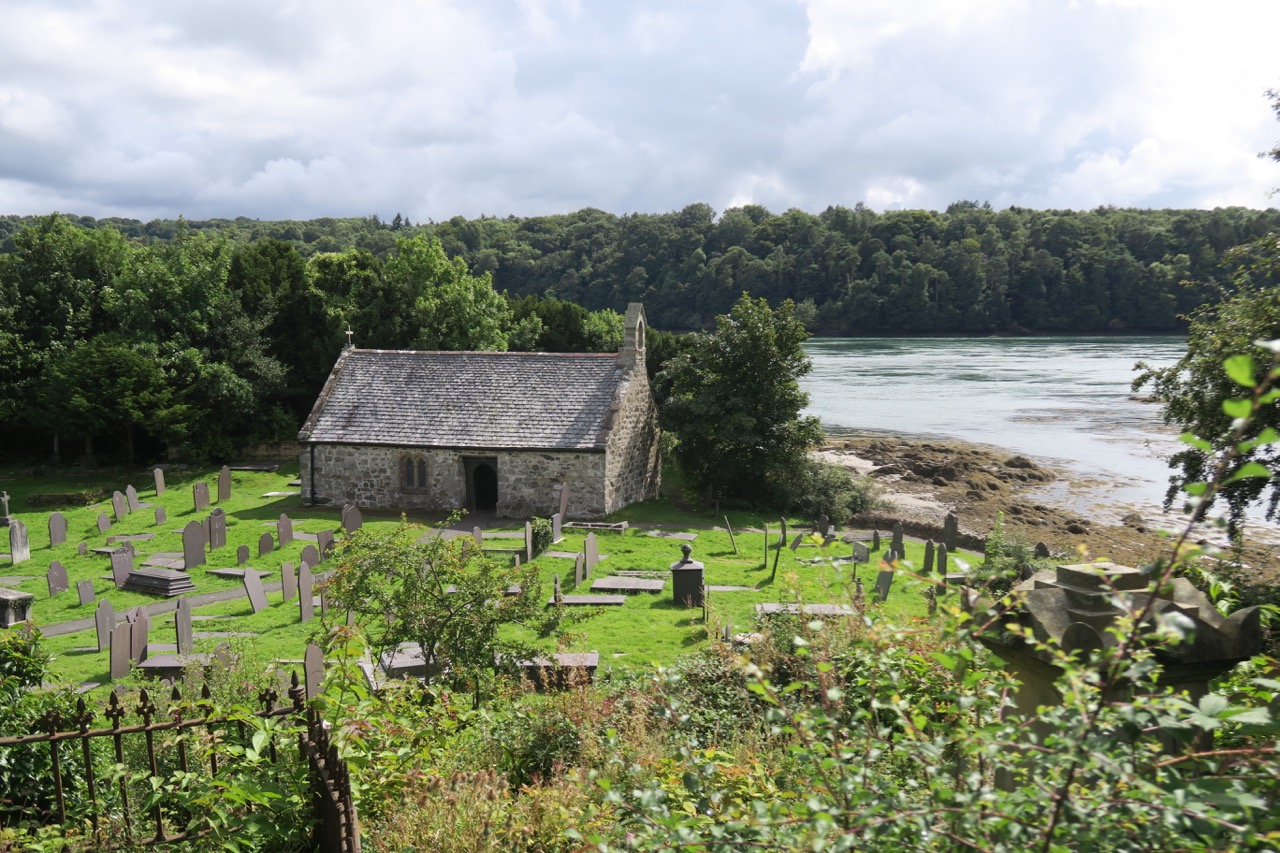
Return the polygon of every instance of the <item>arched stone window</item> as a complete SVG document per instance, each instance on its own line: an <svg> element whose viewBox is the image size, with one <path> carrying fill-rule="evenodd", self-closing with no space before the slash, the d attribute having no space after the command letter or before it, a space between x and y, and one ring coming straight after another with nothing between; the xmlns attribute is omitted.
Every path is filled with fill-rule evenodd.
<svg viewBox="0 0 1280 853"><path fill-rule="evenodd" d="M406 490L424 490L428 489L427 474L427 463L423 456L407 455L401 458L401 470L402 488Z"/></svg>

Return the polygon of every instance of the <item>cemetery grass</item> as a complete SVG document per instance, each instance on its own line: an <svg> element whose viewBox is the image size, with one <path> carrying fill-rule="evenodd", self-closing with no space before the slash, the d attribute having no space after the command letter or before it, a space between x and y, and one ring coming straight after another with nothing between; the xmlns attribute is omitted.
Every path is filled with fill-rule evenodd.
<svg viewBox="0 0 1280 853"><path fill-rule="evenodd" d="M579 590L573 583L573 560L542 555L535 562L548 600L557 575L564 593L589 593L591 580L621 571L646 571L666 580L662 593L630 595L622 607L591 608L595 615L576 626L558 651L599 651L601 674L670 664L727 627L735 633L755 630L755 605L768 602L852 603L855 568L849 563L834 564L823 557L848 556L852 547L841 541L824 552L808 539L795 551L778 547L779 520L739 511L730 513L738 554L724 525L725 515L683 511L660 499L629 507L616 517L634 523L625 533L595 532L603 560ZM77 543L104 548L107 536L153 533L155 538L136 542L138 566L152 553L182 551L180 530L188 522L208 515L195 512L190 487L202 479L216 496L217 470L168 470L166 494L156 496L149 472L114 470L85 475L25 476L13 470L0 472L11 497L11 513L28 525L32 558L16 567L0 566L0 576L30 576L13 587L35 594L33 617L36 627L92 618L96 604L78 605L77 581L92 580L97 598L110 600L118 614L140 605L158 604L162 598L114 589L108 557L91 552L79 557ZM290 481L296 477L296 464L284 464L274 472L232 471L232 498L218 505L227 513L227 547L208 555L208 563L191 571L196 594L243 590L241 581L208 575L210 568L234 568L238 545L250 548L248 566L263 574L264 584L278 583L283 562L298 564L304 540L258 557L258 539L285 512L298 532L313 534L340 526L338 508L305 508ZM285 602L279 590L267 593L269 608L255 615L243 595L196 608L195 632L254 636L196 637L196 652L210 652L225 642L243 665L255 672L300 659L307 643L324 631L318 607L312 623L300 624L297 600ZM894 621L923 617L925 583L910 570L923 562L923 544L910 541L886 604L874 604L876 563L889 543L882 531L882 551L857 568L868 605ZM710 593L706 622L701 608L678 606L672 599L669 565L680 558L680 541L647 535L654 529L698 534L692 555L706 564L705 584L751 587L744 591ZM107 652L97 652L93 623L84 631L44 637L45 648L56 656L51 671L60 683L107 682ZM139 500L153 505L134 512L102 534L96 529L97 514L110 511L110 492L140 481ZM152 614L149 641L161 645L174 643L173 613ZM50 600L45 575L54 559L66 568L71 589ZM30 495L51 493L106 495L90 501L31 507ZM47 522L53 510L62 511L68 522L68 542L50 549ZM569 528L553 551L581 552L587 531ZM365 513L365 527L389 529L400 523L399 515ZM808 530L805 520L788 521L789 538ZM166 508L166 524L154 525L154 508ZM764 523L770 528L769 555L765 559ZM428 526L439 519L409 519ZM264 497L271 492L295 492L288 496ZM972 564L981 556L960 554ZM549 640L541 646L555 652Z"/></svg>

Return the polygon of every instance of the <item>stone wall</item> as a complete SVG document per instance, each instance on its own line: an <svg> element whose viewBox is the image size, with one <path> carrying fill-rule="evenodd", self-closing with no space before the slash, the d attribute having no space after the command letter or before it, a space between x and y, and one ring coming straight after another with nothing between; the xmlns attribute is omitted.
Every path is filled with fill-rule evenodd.
<svg viewBox="0 0 1280 853"><path fill-rule="evenodd" d="M615 512L632 503L657 497L660 484L660 434L657 411L642 361L638 369L632 371L619 390L619 402L607 444L608 466L605 488L605 508L607 513Z"/></svg>
<svg viewBox="0 0 1280 853"><path fill-rule="evenodd" d="M598 452L552 451L544 452L496 452L499 489L498 514L509 517L550 516L558 510L560 483L567 483L569 487L568 518L579 519L601 518L606 514L606 454Z"/></svg>

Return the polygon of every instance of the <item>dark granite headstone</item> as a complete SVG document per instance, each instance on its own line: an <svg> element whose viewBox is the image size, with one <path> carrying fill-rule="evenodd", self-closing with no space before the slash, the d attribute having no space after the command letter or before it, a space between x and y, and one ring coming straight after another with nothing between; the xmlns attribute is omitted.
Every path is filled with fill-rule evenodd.
<svg viewBox="0 0 1280 853"><path fill-rule="evenodd" d="M211 512L208 519L209 529L209 540L208 545L210 553L226 546L227 532L227 523L225 511L220 507Z"/></svg>
<svg viewBox="0 0 1280 853"><path fill-rule="evenodd" d="M937 568L938 574L945 576L948 571L948 558L949 550L947 544L943 543L937 547Z"/></svg>
<svg viewBox="0 0 1280 853"><path fill-rule="evenodd" d="M96 594L92 580L86 580L77 582L77 590L80 606L93 602L96 598Z"/></svg>
<svg viewBox="0 0 1280 853"><path fill-rule="evenodd" d="M795 536L791 543L789 547L792 552L796 551L799 547L804 538L804 534L800 533Z"/></svg>
<svg viewBox="0 0 1280 853"><path fill-rule="evenodd" d="M279 544L282 549L289 545L294 539L291 519L286 514L282 513L279 518L277 529Z"/></svg>
<svg viewBox="0 0 1280 853"><path fill-rule="evenodd" d="M310 563L304 558L300 564L298 579L298 585L300 621L304 623L311 621L314 615L314 588L312 572Z"/></svg>
<svg viewBox="0 0 1280 853"><path fill-rule="evenodd" d="M567 511L569 504L569 488L567 483L562 483L560 487L559 496L558 512L561 517L562 521L567 517Z"/></svg>
<svg viewBox="0 0 1280 853"><path fill-rule="evenodd" d="M132 662L131 651L133 625L128 622L120 622L112 628L111 633L109 659L109 677L114 680L127 676Z"/></svg>
<svg viewBox="0 0 1280 853"><path fill-rule="evenodd" d="M160 526L167 523L167 513L165 508L161 507L157 507L155 510L155 525Z"/></svg>
<svg viewBox="0 0 1280 853"><path fill-rule="evenodd" d="M237 547L237 565L242 566L246 564L250 557L250 548L246 545L243 544Z"/></svg>
<svg viewBox="0 0 1280 853"><path fill-rule="evenodd" d="M197 521L191 521L184 527L182 535L183 546L184 568L189 571L198 566L205 564L205 538L203 525Z"/></svg>
<svg viewBox="0 0 1280 853"><path fill-rule="evenodd" d="M24 523L16 518L11 518L10 527L10 552L12 565L17 565L30 559L30 547L27 529Z"/></svg>
<svg viewBox="0 0 1280 853"><path fill-rule="evenodd" d="M231 473L229 467L224 465L221 469L219 473L217 488L217 502L220 504L229 500L231 496Z"/></svg>
<svg viewBox="0 0 1280 853"><path fill-rule="evenodd" d="M284 601L290 601L297 595L297 578L294 566L291 562L284 562L281 568L282 584L282 595Z"/></svg>
<svg viewBox="0 0 1280 853"><path fill-rule="evenodd" d="M362 528L363 524L363 518L362 513L358 506L352 505L347 505L342 512L342 525L345 531L350 534Z"/></svg>
<svg viewBox="0 0 1280 853"><path fill-rule="evenodd" d="M109 601L105 599L99 602L94 615L96 633L97 647L99 652L107 650L111 647L112 632L116 623L115 609Z"/></svg>
<svg viewBox="0 0 1280 853"><path fill-rule="evenodd" d="M179 599L175 613L175 628L177 652L182 655L194 653L193 617L191 605L188 598L184 597Z"/></svg>
<svg viewBox="0 0 1280 853"><path fill-rule="evenodd" d="M154 485L156 494L158 496L165 494L166 487L164 472L162 468L156 466L153 470Z"/></svg>
<svg viewBox="0 0 1280 853"><path fill-rule="evenodd" d="M133 569L133 556L127 548L120 547L112 550L111 555L111 569L114 582L117 589L122 588L128 579L128 575Z"/></svg>
<svg viewBox="0 0 1280 853"><path fill-rule="evenodd" d="M124 494L119 491L114 491L111 500L114 518L117 523L122 522L128 514L128 505Z"/></svg>
<svg viewBox="0 0 1280 853"><path fill-rule="evenodd" d="M300 557L300 560L311 566L317 566L320 562L319 553L315 545L309 543L303 547Z"/></svg>
<svg viewBox="0 0 1280 853"><path fill-rule="evenodd" d="M958 519L955 513L951 512L946 517L944 521L944 543L947 547L949 551L954 551L958 545Z"/></svg>
<svg viewBox="0 0 1280 853"><path fill-rule="evenodd" d="M261 579L255 570L246 570L243 580L243 584L251 606L253 613L257 614L268 607L268 603Z"/></svg>
<svg viewBox="0 0 1280 853"><path fill-rule="evenodd" d="M818 534L825 538L828 534L831 527L831 523L829 517L824 513L819 515L816 527Z"/></svg>
<svg viewBox="0 0 1280 853"><path fill-rule="evenodd" d="M1041 541L1036 543L1034 551L1034 556L1039 559L1046 559L1051 556L1049 547L1045 542Z"/></svg>
<svg viewBox="0 0 1280 853"><path fill-rule="evenodd" d="M321 530L317 535L317 548L320 558L319 562L327 560L332 553L334 548L334 540L333 531L329 530Z"/></svg>
<svg viewBox="0 0 1280 853"><path fill-rule="evenodd" d="M210 504L208 484L203 481L193 484L193 503L195 512L202 512L208 509Z"/></svg>
<svg viewBox="0 0 1280 853"><path fill-rule="evenodd" d="M141 510L141 505L139 501L136 488L130 483L126 488L125 495L129 512L135 512Z"/></svg>
<svg viewBox="0 0 1280 853"><path fill-rule="evenodd" d="M130 647L130 655L134 663L140 662L144 659L150 631L150 616L144 608L139 607L134 610L132 616L132 627Z"/></svg>
<svg viewBox="0 0 1280 853"><path fill-rule="evenodd" d="M274 537L269 533L264 533L259 537L258 548L258 554L260 557L270 554L274 551L275 547Z"/></svg>
<svg viewBox="0 0 1280 853"><path fill-rule="evenodd" d="M865 543L856 541L853 544L853 559L855 563L865 563L869 562L870 551Z"/></svg>
<svg viewBox="0 0 1280 853"><path fill-rule="evenodd" d="M879 551L881 547L881 542L878 528L873 528L872 546L871 551Z"/></svg>
<svg viewBox="0 0 1280 853"><path fill-rule="evenodd" d="M105 534L109 529L111 525L109 516L105 513L100 513L97 518L97 528L100 534Z"/></svg>
<svg viewBox="0 0 1280 853"><path fill-rule="evenodd" d="M323 686L324 676L324 662L323 653L319 646L313 643L308 645L304 654L304 683L307 699L311 700L318 697Z"/></svg>
<svg viewBox="0 0 1280 853"><path fill-rule="evenodd" d="M594 533L588 533L584 542L585 574L589 576L600 560L597 541Z"/></svg>
<svg viewBox="0 0 1280 853"><path fill-rule="evenodd" d="M924 564L923 569L925 574L932 574L935 558L935 544L932 539L928 539L925 544L924 553Z"/></svg>
<svg viewBox="0 0 1280 853"><path fill-rule="evenodd" d="M67 522L65 517L59 512L55 511L49 516L48 526L50 542L50 547L56 547L66 542L67 534Z"/></svg>
<svg viewBox="0 0 1280 853"><path fill-rule="evenodd" d="M897 555L903 555L905 552L903 538L904 540L904 530L901 521L896 521L893 527L892 534L891 548Z"/></svg>
<svg viewBox="0 0 1280 853"><path fill-rule="evenodd" d="M890 570L883 570L878 573L876 583L876 592L877 600L881 602L886 601L893 581L894 572Z"/></svg>
<svg viewBox="0 0 1280 853"><path fill-rule="evenodd" d="M69 590L69 581L65 567L58 561L54 560L50 566L47 575L47 581L49 594L50 598Z"/></svg>

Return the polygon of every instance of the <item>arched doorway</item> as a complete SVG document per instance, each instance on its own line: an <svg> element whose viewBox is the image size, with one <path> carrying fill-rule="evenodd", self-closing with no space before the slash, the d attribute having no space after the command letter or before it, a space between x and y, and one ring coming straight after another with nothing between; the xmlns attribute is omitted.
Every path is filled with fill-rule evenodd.
<svg viewBox="0 0 1280 853"><path fill-rule="evenodd" d="M499 497L498 490L497 461L495 457L465 457L463 460L466 477L467 504L469 509L476 512L496 512Z"/></svg>

